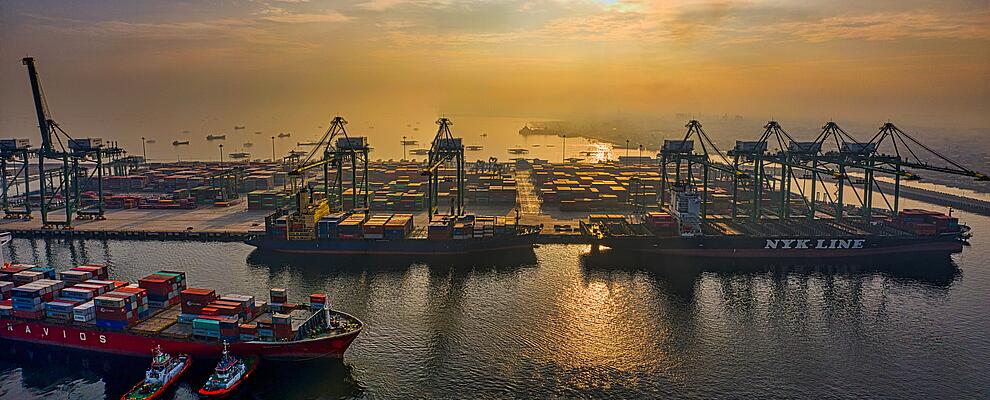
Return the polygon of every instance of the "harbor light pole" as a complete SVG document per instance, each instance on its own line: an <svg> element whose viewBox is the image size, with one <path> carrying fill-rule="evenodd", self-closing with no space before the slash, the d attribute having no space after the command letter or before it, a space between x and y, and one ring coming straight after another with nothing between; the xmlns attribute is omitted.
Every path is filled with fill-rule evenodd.
<svg viewBox="0 0 990 400"><path fill-rule="evenodd" d="M639 154L640 164L642 161L642 157L643 145L641 144L638 145L639 149Z"/></svg>
<svg viewBox="0 0 990 400"><path fill-rule="evenodd" d="M221 168L222 168L223 160L223 144L219 144L219 154L220 158L219 159Z"/></svg>
<svg viewBox="0 0 990 400"><path fill-rule="evenodd" d="M626 144L625 148L626 154L627 159L629 155L629 142L631 142L627 139L625 140Z"/></svg>
<svg viewBox="0 0 990 400"><path fill-rule="evenodd" d="M146 164L147 162L146 140L146 138L145 137L141 137L142 142L142 146L144 163Z"/></svg>
<svg viewBox="0 0 990 400"><path fill-rule="evenodd" d="M566 154L566 134L563 134L562 137L562 159L561 163L563 164L565 160Z"/></svg>
<svg viewBox="0 0 990 400"><path fill-rule="evenodd" d="M406 155L407 137L405 136L402 137L402 141L403 155L402 160L406 160Z"/></svg>
<svg viewBox="0 0 990 400"><path fill-rule="evenodd" d="M271 137L272 141L272 162L275 163L276 161L276 151L275 136L273 136Z"/></svg>

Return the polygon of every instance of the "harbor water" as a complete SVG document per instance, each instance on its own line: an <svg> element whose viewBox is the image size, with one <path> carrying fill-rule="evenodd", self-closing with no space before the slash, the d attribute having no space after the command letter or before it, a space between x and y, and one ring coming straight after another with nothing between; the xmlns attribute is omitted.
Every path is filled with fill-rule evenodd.
<svg viewBox="0 0 990 400"><path fill-rule="evenodd" d="M310 292L326 291L333 306L361 318L367 326L341 361L321 361L292 366L263 363L247 387L253 399L372 398L842 398L990 398L990 321L987 317L990 290L990 218L957 213L973 230L972 245L948 260L814 264L730 265L670 262L591 254L583 245L543 245L531 253L425 263L399 259L303 257L264 254L240 243L208 243L76 240L14 240L6 255L20 262L65 268L85 262L107 263L117 278L131 280L160 269L187 270L189 285L265 297L269 287L287 287L290 300L303 301ZM4 343L0 349L0 399L70 399L117 398L143 376L148 360ZM210 370L203 362L187 375L172 397L191 400Z"/></svg>

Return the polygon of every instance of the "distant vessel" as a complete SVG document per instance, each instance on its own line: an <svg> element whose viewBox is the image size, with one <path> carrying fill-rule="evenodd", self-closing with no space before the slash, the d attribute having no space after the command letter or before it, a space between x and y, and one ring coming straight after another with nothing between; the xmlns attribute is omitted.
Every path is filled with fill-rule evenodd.
<svg viewBox="0 0 990 400"><path fill-rule="evenodd" d="M278 136L280 138L284 138L289 137L292 135L289 133L279 133Z"/></svg>
<svg viewBox="0 0 990 400"><path fill-rule="evenodd" d="M209 141L218 140L222 140L226 139L226 135L217 135L209 134L211 135L207 135L206 138Z"/></svg>
<svg viewBox="0 0 990 400"><path fill-rule="evenodd" d="M531 147L540 147L540 144L532 144Z"/></svg>
<svg viewBox="0 0 990 400"><path fill-rule="evenodd" d="M229 155L231 159L242 159L250 157L250 153L244 152L234 152Z"/></svg>
<svg viewBox="0 0 990 400"><path fill-rule="evenodd" d="M511 148L507 150L510 154L519 155L524 154L528 154L530 150L523 148Z"/></svg>
<svg viewBox="0 0 990 400"><path fill-rule="evenodd" d="M253 143L251 142L246 142L242 145L247 148L254 146L253 145Z"/></svg>
<svg viewBox="0 0 990 400"><path fill-rule="evenodd" d="M483 146L479 145L467 145L469 146L465 146L465 149L469 151L478 151L483 150Z"/></svg>
<svg viewBox="0 0 990 400"><path fill-rule="evenodd" d="M297 142L297 146L315 146L319 144L318 142Z"/></svg>
<svg viewBox="0 0 990 400"><path fill-rule="evenodd" d="M429 153L429 149L413 149L408 152L413 155L428 155Z"/></svg>
<svg viewBox="0 0 990 400"><path fill-rule="evenodd" d="M241 130L245 129L245 126L234 126L234 130Z"/></svg>
<svg viewBox="0 0 990 400"><path fill-rule="evenodd" d="M177 140L172 142L172 145L175 146L185 145L189 145L190 142L188 141L181 141Z"/></svg>
<svg viewBox="0 0 990 400"><path fill-rule="evenodd" d="M156 142L156 140L154 139L147 139L146 142L148 144L155 144Z"/></svg>
<svg viewBox="0 0 990 400"><path fill-rule="evenodd" d="M259 135L263 132L259 131L255 131L254 133L255 135Z"/></svg>
<svg viewBox="0 0 990 400"><path fill-rule="evenodd" d="M418 145L418 141L416 140L401 140L401 144L404 145Z"/></svg>

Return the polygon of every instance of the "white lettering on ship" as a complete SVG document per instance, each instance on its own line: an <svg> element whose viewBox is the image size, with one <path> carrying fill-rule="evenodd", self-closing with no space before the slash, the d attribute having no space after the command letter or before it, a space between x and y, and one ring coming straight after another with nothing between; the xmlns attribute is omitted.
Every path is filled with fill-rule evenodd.
<svg viewBox="0 0 990 400"><path fill-rule="evenodd" d="M834 239L827 241L823 239L814 240L812 239L767 239L765 245L764 249L861 249L865 247L866 239Z"/></svg>
<svg viewBox="0 0 990 400"><path fill-rule="evenodd" d="M50 335L49 327L41 326L40 333L42 337L46 337ZM87 332L79 332L79 340L84 342L88 340ZM108 338L104 335L100 334L98 338L99 343L104 344L108 343ZM16 330L14 324L7 323L6 326L6 330L12 332ZM24 330L25 334L31 334L33 333L30 325L24 325ZM68 338L68 332L63 328L62 333L63 338Z"/></svg>

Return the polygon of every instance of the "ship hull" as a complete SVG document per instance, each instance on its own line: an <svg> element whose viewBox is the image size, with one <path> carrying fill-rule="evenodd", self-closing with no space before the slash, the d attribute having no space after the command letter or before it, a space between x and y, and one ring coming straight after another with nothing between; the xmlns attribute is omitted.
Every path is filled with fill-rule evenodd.
<svg viewBox="0 0 990 400"><path fill-rule="evenodd" d="M222 343L140 335L127 332L115 332L83 327L38 321L14 320L0 320L0 339L63 347L129 356L148 356L154 346L160 346L164 352L176 354L184 353L199 358L219 358L223 349ZM344 353L361 330L357 330L340 335L322 338L284 342L237 342L229 346L230 351L237 354L255 355L268 360L301 361L322 358L342 358Z"/></svg>
<svg viewBox="0 0 990 400"><path fill-rule="evenodd" d="M961 252L964 243L954 237L932 237L920 238L860 236L850 237L728 237L709 236L692 238L676 237L606 237L596 243L618 252L633 252L680 257L734 259L742 258L747 259L804 259L869 257L903 255L947 255Z"/></svg>
<svg viewBox="0 0 990 400"><path fill-rule="evenodd" d="M288 253L345 255L369 255L430 256L459 255L511 250L532 249L537 236L537 232L507 237L478 238L455 240L401 239L340 239L318 240L284 240L265 237L249 239L246 243L264 250Z"/></svg>

